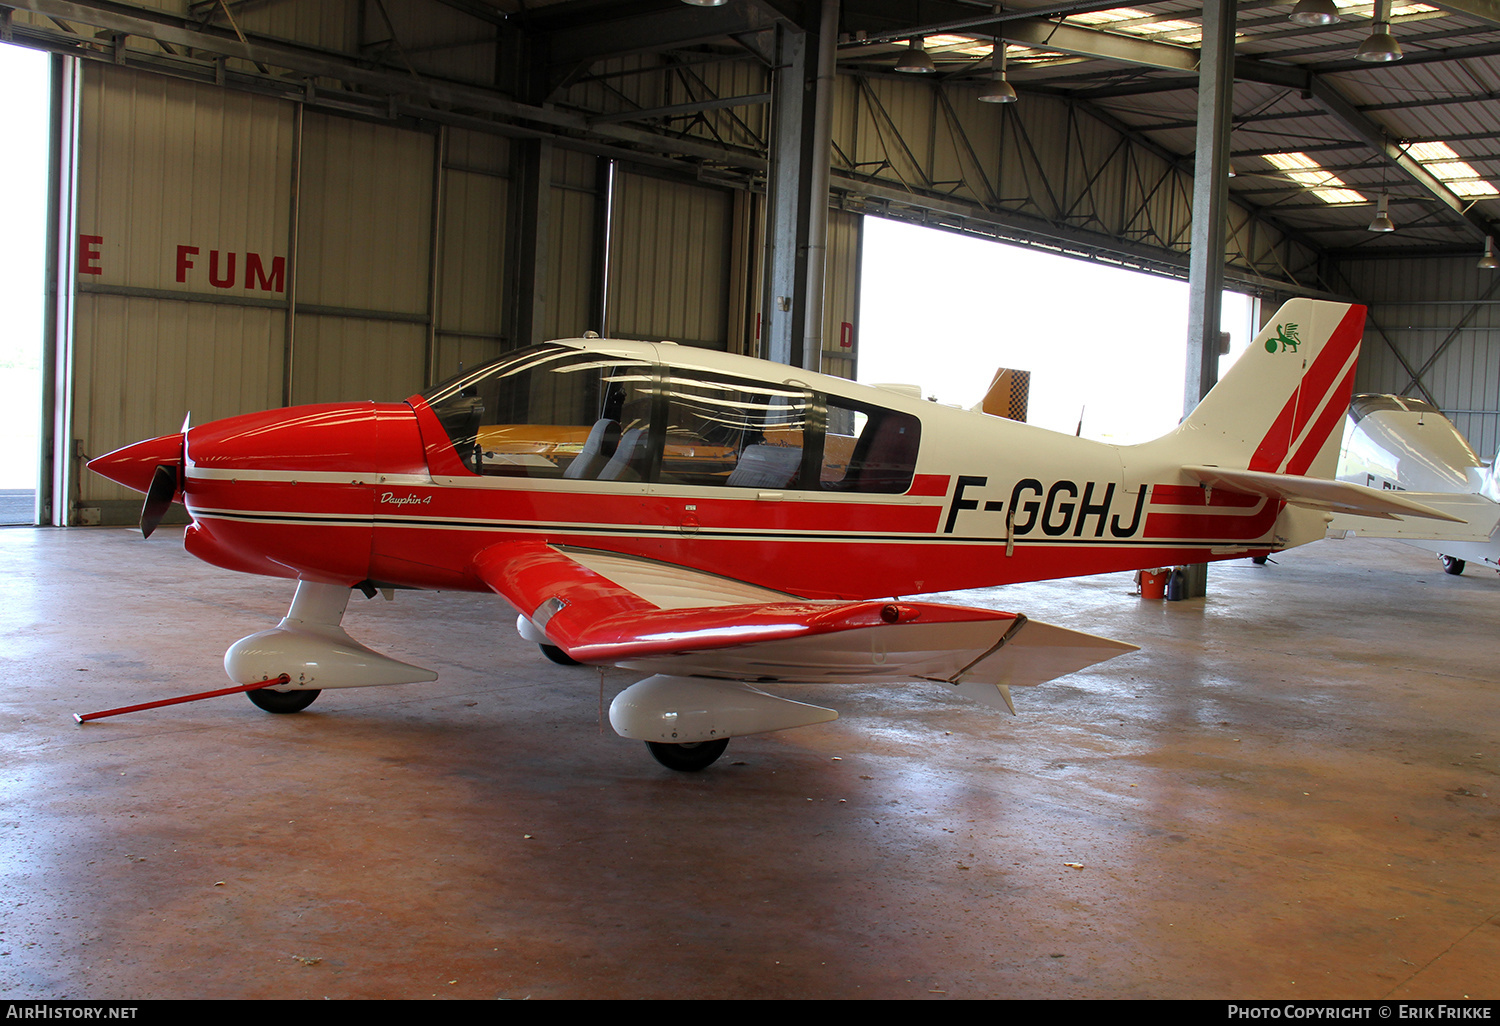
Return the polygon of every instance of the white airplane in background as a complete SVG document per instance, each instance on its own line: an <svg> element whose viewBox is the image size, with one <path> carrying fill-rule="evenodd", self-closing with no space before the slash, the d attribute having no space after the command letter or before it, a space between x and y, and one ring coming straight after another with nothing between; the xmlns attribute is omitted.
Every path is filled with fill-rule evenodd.
<svg viewBox="0 0 1500 1026"><path fill-rule="evenodd" d="M1500 569L1500 487L1495 463L1485 464L1451 422L1432 404L1421 399L1364 393L1352 399L1338 471L1340 480L1370 487L1400 491L1408 497L1466 521L1386 520L1339 516L1330 523L1330 535L1395 538L1439 554L1446 573L1460 575L1469 560Z"/></svg>
<svg viewBox="0 0 1500 1026"><path fill-rule="evenodd" d="M184 537L188 552L220 567L297 580L291 609L278 627L240 640L224 656L232 686L268 712L298 712L327 688L423 682L437 675L359 646L340 626L351 592L423 587L495 592L519 612L518 630L554 658L648 673L612 702L610 724L674 769L699 770L719 758L729 737L828 721L836 712L768 694L763 686L849 682L931 682L990 705L1010 706L1010 687L1042 683L1135 647L994 611L897 597L1264 554L1323 538L1330 510L1451 518L1397 493L1331 481L1363 328L1363 307L1294 299L1183 423L1156 441L1121 447L916 399L791 367L679 345L582 338L529 347L464 373L402 403L340 403L245 414L137 443L90 462L92 470L146 494L141 526L147 535L175 500L194 518Z"/></svg>

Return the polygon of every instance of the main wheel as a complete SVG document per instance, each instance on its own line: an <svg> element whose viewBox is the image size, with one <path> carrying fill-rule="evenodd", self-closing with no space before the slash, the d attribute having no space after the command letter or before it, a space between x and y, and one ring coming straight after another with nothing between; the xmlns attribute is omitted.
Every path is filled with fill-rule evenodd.
<svg viewBox="0 0 1500 1026"><path fill-rule="evenodd" d="M1440 555L1440 559L1445 573L1452 575L1462 575L1466 565L1465 561L1448 555Z"/></svg>
<svg viewBox="0 0 1500 1026"><path fill-rule="evenodd" d="M299 712L311 705L321 692L317 689L299 690L280 692L269 689L258 689L245 692L252 703L262 710L273 713L286 714Z"/></svg>
<svg viewBox="0 0 1500 1026"><path fill-rule="evenodd" d="M574 666L581 665L573 659L560 647L548 644L540 644L539 647L542 653L550 660L559 665L568 666Z"/></svg>
<svg viewBox="0 0 1500 1026"><path fill-rule="evenodd" d="M727 748L728 738L684 744L645 742L653 757L661 764L670 769L686 772L695 772L706 768L718 759Z"/></svg>

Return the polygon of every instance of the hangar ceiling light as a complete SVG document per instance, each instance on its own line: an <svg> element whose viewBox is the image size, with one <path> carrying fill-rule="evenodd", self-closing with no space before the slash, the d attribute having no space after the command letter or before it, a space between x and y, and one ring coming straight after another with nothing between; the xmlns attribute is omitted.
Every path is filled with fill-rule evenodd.
<svg viewBox="0 0 1500 1026"><path fill-rule="evenodd" d="M896 64L894 70L898 72L919 74L932 73L936 71L936 66L932 59L926 52L923 38L917 37L910 40L908 51L903 54Z"/></svg>
<svg viewBox="0 0 1500 1026"><path fill-rule="evenodd" d="M1359 60L1369 62L1386 62L1400 60L1403 54L1399 45L1390 31L1391 5L1390 0L1376 0L1374 11L1374 21L1372 33L1360 46L1355 56Z"/></svg>
<svg viewBox="0 0 1500 1026"><path fill-rule="evenodd" d="M1334 0L1299 0L1288 19L1294 23L1306 26L1324 26L1339 22L1341 18L1338 8Z"/></svg>
<svg viewBox="0 0 1500 1026"><path fill-rule="evenodd" d="M995 103L1014 103L1018 98L1015 88L1008 82L1006 70L1006 47L1002 41L995 46L993 59L994 73L993 77L980 92L977 98L981 101Z"/></svg>

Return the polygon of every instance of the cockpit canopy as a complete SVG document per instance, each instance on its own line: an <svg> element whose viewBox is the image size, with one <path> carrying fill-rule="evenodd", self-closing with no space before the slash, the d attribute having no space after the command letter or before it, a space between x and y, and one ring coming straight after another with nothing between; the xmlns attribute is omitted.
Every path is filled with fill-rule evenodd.
<svg viewBox="0 0 1500 1026"><path fill-rule="evenodd" d="M1351 399L1350 414L1356 423L1372 413L1387 411L1408 412L1442 415L1440 410L1429 402L1416 398L1383 394L1358 394Z"/></svg>
<svg viewBox="0 0 1500 1026"><path fill-rule="evenodd" d="M878 405L812 391L796 384L780 384L703 370L668 366L641 358L550 343L531 347L463 373L421 394L447 433L467 471L481 476L633 482L675 485L902 493L911 486L921 436L918 417Z"/></svg>

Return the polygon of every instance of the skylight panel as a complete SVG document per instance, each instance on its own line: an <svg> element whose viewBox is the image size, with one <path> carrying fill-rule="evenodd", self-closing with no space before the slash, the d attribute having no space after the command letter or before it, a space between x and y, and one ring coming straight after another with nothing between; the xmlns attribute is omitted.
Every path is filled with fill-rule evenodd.
<svg viewBox="0 0 1500 1026"><path fill-rule="evenodd" d="M1427 4L1416 2L1402 2L1402 0L1393 0L1390 14L1393 19L1413 15L1435 13L1439 12L1439 8ZM1357 12L1364 8L1365 16L1369 16L1368 11L1371 6L1370 0L1335 0L1335 5L1341 12L1346 11Z"/></svg>
<svg viewBox="0 0 1500 1026"><path fill-rule="evenodd" d="M1147 12L1141 10L1129 8L1117 8L1109 10L1081 13L1068 15L1068 20L1075 23L1085 25L1102 25L1125 21L1150 19L1151 15Z"/></svg>
<svg viewBox="0 0 1500 1026"><path fill-rule="evenodd" d="M993 42L980 40L969 36L949 34L941 34L926 37L924 43L928 51L939 50L950 53L959 53L972 56L984 57L992 55Z"/></svg>
<svg viewBox="0 0 1500 1026"><path fill-rule="evenodd" d="M1314 196L1331 205L1355 204L1368 202L1367 198L1359 192L1348 187L1346 183L1335 174L1322 167L1313 159L1301 152L1267 153L1265 159L1284 173L1286 177L1310 190Z"/></svg>
<svg viewBox="0 0 1500 1026"><path fill-rule="evenodd" d="M1407 150L1408 154L1422 164L1424 168L1440 180L1456 195L1466 198L1500 195L1500 189L1488 181L1445 142L1436 141L1412 144Z"/></svg>

